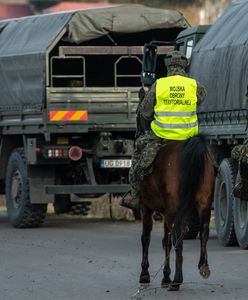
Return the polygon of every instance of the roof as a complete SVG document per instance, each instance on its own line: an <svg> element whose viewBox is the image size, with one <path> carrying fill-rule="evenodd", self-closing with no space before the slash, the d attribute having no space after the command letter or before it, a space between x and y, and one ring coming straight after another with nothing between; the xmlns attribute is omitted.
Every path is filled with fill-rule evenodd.
<svg viewBox="0 0 248 300"><path fill-rule="evenodd" d="M61 2L56 5L50 7L44 10L45 13L51 13L58 12L75 10L88 9L98 8L105 7L113 6L117 6L119 4L111 4L107 1L99 2L91 2L93 3L85 2L71 2L67 1L69 2Z"/></svg>
<svg viewBox="0 0 248 300"><path fill-rule="evenodd" d="M190 75L194 77L205 85L208 95L205 101L199 111L225 111L247 109L247 99L246 95L247 91L248 75L248 20L247 16L248 12L248 0L237 0L227 8L221 17L210 28L205 35L196 46L193 51L190 70Z"/></svg>
<svg viewBox="0 0 248 300"><path fill-rule="evenodd" d="M61 31L66 30L66 41L73 43L82 43L109 35L116 36L141 32L152 31L169 28L187 28L188 24L184 17L177 11L157 9L140 6L119 6L113 7L73 11L64 12L52 14L38 15L27 17L0 21L0 29L5 28L2 32L0 30L0 57L4 55L17 55L35 53L44 53Z"/></svg>
<svg viewBox="0 0 248 300"><path fill-rule="evenodd" d="M194 34L205 34L209 28L212 26L210 25L200 25L198 26L190 27L179 33L179 36L178 34L177 39L179 39L184 38L188 36L192 36Z"/></svg>
<svg viewBox="0 0 248 300"><path fill-rule="evenodd" d="M30 7L26 4L0 4L0 19L5 19L21 17L26 16L33 15L33 12Z"/></svg>

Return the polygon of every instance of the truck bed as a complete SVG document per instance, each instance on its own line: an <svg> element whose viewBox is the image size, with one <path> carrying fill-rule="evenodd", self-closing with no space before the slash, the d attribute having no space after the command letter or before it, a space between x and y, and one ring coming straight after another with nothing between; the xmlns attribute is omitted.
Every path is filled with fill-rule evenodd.
<svg viewBox="0 0 248 300"><path fill-rule="evenodd" d="M200 113L198 114L199 126L199 133L206 134L209 139L215 141L221 142L223 140L228 140L228 143L236 143L237 140L245 138L247 135L247 110L235 110L231 111L215 112Z"/></svg>
<svg viewBox="0 0 248 300"><path fill-rule="evenodd" d="M40 112L36 112L27 108L22 111L0 112L0 131L4 134L31 133L41 133L48 132L52 133L65 132L70 133L81 132L98 131L104 129L109 129L116 131L125 129L130 130L135 130L136 124L136 117L135 113L138 102L138 94L139 88L111 88L105 87L103 88L47 88L47 106ZM50 120L50 111L68 111L87 111L88 116L88 120L58 120L54 121Z"/></svg>

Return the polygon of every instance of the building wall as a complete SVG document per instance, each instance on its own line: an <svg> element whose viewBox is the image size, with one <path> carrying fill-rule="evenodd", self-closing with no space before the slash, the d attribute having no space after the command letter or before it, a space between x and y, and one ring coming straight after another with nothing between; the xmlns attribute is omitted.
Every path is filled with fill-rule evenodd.
<svg viewBox="0 0 248 300"><path fill-rule="evenodd" d="M28 4L28 0L0 0L0 4Z"/></svg>
<svg viewBox="0 0 248 300"><path fill-rule="evenodd" d="M0 20L14 18L22 17L32 15L34 14L31 8L26 4L12 4L0 3Z"/></svg>

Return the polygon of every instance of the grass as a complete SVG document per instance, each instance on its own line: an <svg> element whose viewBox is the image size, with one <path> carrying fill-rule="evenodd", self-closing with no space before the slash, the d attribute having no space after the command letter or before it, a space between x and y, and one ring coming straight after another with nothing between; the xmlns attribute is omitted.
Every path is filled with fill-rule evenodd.
<svg viewBox="0 0 248 300"><path fill-rule="evenodd" d="M0 212L6 212L7 211L6 206L0 206Z"/></svg>

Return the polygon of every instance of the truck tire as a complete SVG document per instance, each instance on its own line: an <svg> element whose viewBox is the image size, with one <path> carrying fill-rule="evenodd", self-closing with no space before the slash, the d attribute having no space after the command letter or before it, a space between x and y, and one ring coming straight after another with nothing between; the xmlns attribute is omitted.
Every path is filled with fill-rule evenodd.
<svg viewBox="0 0 248 300"><path fill-rule="evenodd" d="M88 202L71 202L71 198L70 194L65 194L59 195L61 194L57 194L55 195L54 206L54 212L57 214L63 214L68 213L72 215L81 215L85 216L89 214L88 213L91 207L91 202L87 201Z"/></svg>
<svg viewBox="0 0 248 300"><path fill-rule="evenodd" d="M240 247L244 249L248 249L248 201L242 201L238 198L235 198L233 206L234 223L234 227L237 240Z"/></svg>
<svg viewBox="0 0 248 300"><path fill-rule="evenodd" d="M237 241L234 229L233 204L234 197L232 192L234 187L236 178L237 170L232 159L226 158L221 163L219 169L218 175L215 182L214 202L214 206L215 224L218 238L222 245L227 246L232 246L237 245Z"/></svg>
<svg viewBox="0 0 248 300"><path fill-rule="evenodd" d="M30 201L29 189L28 170L25 156L24 152L22 148L16 148L11 154L7 166L5 188L6 186L6 203L8 215L10 221L13 226L17 228L25 228L38 227L43 223L46 216L47 204L31 204Z"/></svg>
<svg viewBox="0 0 248 300"><path fill-rule="evenodd" d="M80 215L87 216L91 208L91 202L89 201L80 203L76 202L73 202L71 203L70 214L75 215Z"/></svg>
<svg viewBox="0 0 248 300"><path fill-rule="evenodd" d="M244 249L248 249L248 202L246 201L240 201L239 199L235 199L234 202L233 212L234 216L234 227L237 240L238 243L240 247Z"/></svg>

